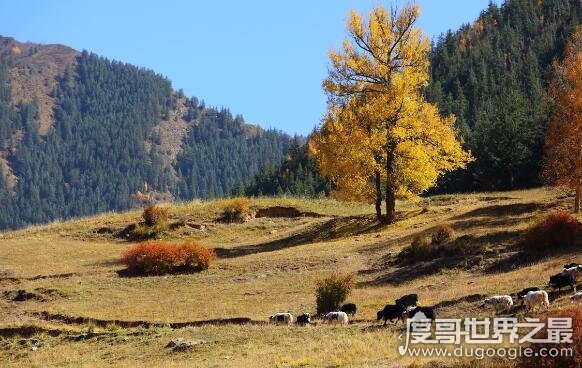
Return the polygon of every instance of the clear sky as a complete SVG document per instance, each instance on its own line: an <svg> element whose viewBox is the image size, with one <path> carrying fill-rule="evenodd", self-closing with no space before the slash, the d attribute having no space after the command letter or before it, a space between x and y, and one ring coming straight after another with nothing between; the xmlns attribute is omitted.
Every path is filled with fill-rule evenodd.
<svg viewBox="0 0 582 368"><path fill-rule="evenodd" d="M320 84L327 74L328 62L327 51L340 46L345 34L346 16L352 7L363 13L380 3L389 6L393 2L336 0L286 1L282 0L204 1L95 0L91 1L67 0L52 1L40 0L0 0L0 35L13 37L20 41L64 44L79 50L86 49L106 57L149 68L168 77L176 90L182 88L187 96L197 96L211 106L229 108L233 114L242 114L247 122L259 124L264 127L273 127L291 133L307 134L318 124L326 108L325 97ZM490 0L417 0L423 10L420 24L432 39L448 29L456 29L462 24L472 22L487 5Z"/></svg>

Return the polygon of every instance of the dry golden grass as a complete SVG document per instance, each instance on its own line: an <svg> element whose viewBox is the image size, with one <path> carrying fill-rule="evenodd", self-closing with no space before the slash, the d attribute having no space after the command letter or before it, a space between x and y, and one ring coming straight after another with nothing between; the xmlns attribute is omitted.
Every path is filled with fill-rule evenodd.
<svg viewBox="0 0 582 368"><path fill-rule="evenodd" d="M515 292L526 286L545 286L549 275L559 271L562 263L582 259L581 250L549 257L535 257L519 252L515 245L532 222L550 211L568 208L570 200L551 190L538 190L433 197L418 203L399 203L398 223L384 227L374 222L372 206L342 203L327 199L263 198L250 200L253 207L292 206L302 211L319 213L324 217L260 218L241 224L225 224L217 222L224 201L195 202L170 206L170 223L179 223L165 236L169 240L196 239L217 250L222 257L208 270L198 274L151 277L120 277L119 255L130 243L111 235L137 220L141 211L102 215L0 234L0 291L24 290L41 295L44 299L19 302L0 299L0 326L31 325L84 330L92 327L86 324L73 327L57 322L40 321L34 313L44 311L77 317L88 317L101 320L146 321L161 323L182 322L231 317L246 317L263 321L277 311L315 312L314 286L317 280L334 271L355 273L357 285L348 300L358 305L357 323L345 327L313 326L305 328L259 325L190 327L185 329L153 328L147 330L110 327L106 335L78 342L69 341L63 336L38 335L45 344L34 352L15 337L0 339L0 361L3 366L232 366L236 367L377 366L409 365L411 358L398 356L396 337L402 326L378 329L373 319L377 310L401 295L416 292L425 306L450 301L449 305L437 309L440 317L489 316L492 312L481 308L482 299L456 300L474 294L486 295ZM451 223L457 238L466 236L468 247L478 247L477 254L413 263L399 258L399 253L419 234L429 235L432 228L443 222ZM172 338L207 339L206 344L184 353L173 353L164 347ZM552 303L551 309L556 310L569 305L568 292L563 292Z"/></svg>

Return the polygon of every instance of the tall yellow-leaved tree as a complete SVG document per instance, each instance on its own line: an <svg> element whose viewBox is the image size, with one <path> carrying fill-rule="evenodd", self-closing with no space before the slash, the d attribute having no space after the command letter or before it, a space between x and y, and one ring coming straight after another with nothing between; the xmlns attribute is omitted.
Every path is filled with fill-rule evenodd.
<svg viewBox="0 0 582 368"><path fill-rule="evenodd" d="M348 38L344 40L342 51L330 51L331 67L328 77L323 84L328 96L328 112L318 133L314 135L311 145L312 151L316 155L321 173L330 179L345 196L375 201L377 218L390 224L395 218L395 202L397 197L414 198L435 184L439 176L445 172L464 167L472 158L470 154L464 151L456 135L453 116L441 117L436 106L427 102L420 91L429 81L429 40L415 24L420 14L419 6L407 5L399 12L394 9L388 11L380 6L372 10L367 18L351 11L347 26ZM381 209L383 200L386 205L384 216Z"/></svg>
<svg viewBox="0 0 582 368"><path fill-rule="evenodd" d="M545 145L545 157L544 176L551 183L570 188L575 190L574 212L580 212L582 196L582 27L574 35L568 46L566 56L562 63L555 65L555 76L550 87L550 94L555 104L555 113L546 134Z"/></svg>

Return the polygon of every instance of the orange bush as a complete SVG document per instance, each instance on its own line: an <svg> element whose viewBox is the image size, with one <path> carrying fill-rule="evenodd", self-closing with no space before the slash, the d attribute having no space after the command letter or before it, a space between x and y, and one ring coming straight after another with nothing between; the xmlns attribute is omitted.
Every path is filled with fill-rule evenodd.
<svg viewBox="0 0 582 368"><path fill-rule="evenodd" d="M122 261L127 267L129 273L143 275L159 275L166 274L198 272L207 269L216 257L214 250L205 247L195 242L190 241L179 244L174 244L163 242L143 242L132 246L126 249L122 255Z"/></svg>
<svg viewBox="0 0 582 368"><path fill-rule="evenodd" d="M542 221L532 227L527 233L525 241L525 245L530 248L541 250L560 248L565 248L573 246L576 240L576 237L580 230L581 225L574 216L565 211L551 213Z"/></svg>
<svg viewBox="0 0 582 368"><path fill-rule="evenodd" d="M527 357L523 356L517 366L519 368L552 368L575 367L582 367L582 349L579 348L582 346L582 309L572 309L561 311L556 317L567 317L572 318L572 326L573 330L572 337L572 344L568 343L556 344L537 344L529 346L537 353L536 356ZM541 356L538 350L543 348L547 348L546 353L555 348L558 352L564 348L572 348L573 352L572 356L559 356L554 357L548 356ZM547 329L545 328L536 335L536 338L545 338L547 335Z"/></svg>

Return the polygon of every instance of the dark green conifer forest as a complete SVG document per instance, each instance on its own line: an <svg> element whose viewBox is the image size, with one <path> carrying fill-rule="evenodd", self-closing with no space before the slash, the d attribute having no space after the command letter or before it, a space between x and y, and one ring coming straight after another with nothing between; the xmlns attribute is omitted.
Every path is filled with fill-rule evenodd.
<svg viewBox="0 0 582 368"><path fill-rule="evenodd" d="M322 178L319 174L316 163L314 158L309 155L307 145L302 144L299 137L295 137L282 164L278 165L264 167L261 171L254 176L250 182L245 185L238 183L232 190L233 195L255 196L270 195L285 195L311 197L310 198L328 195L331 189L329 182Z"/></svg>

